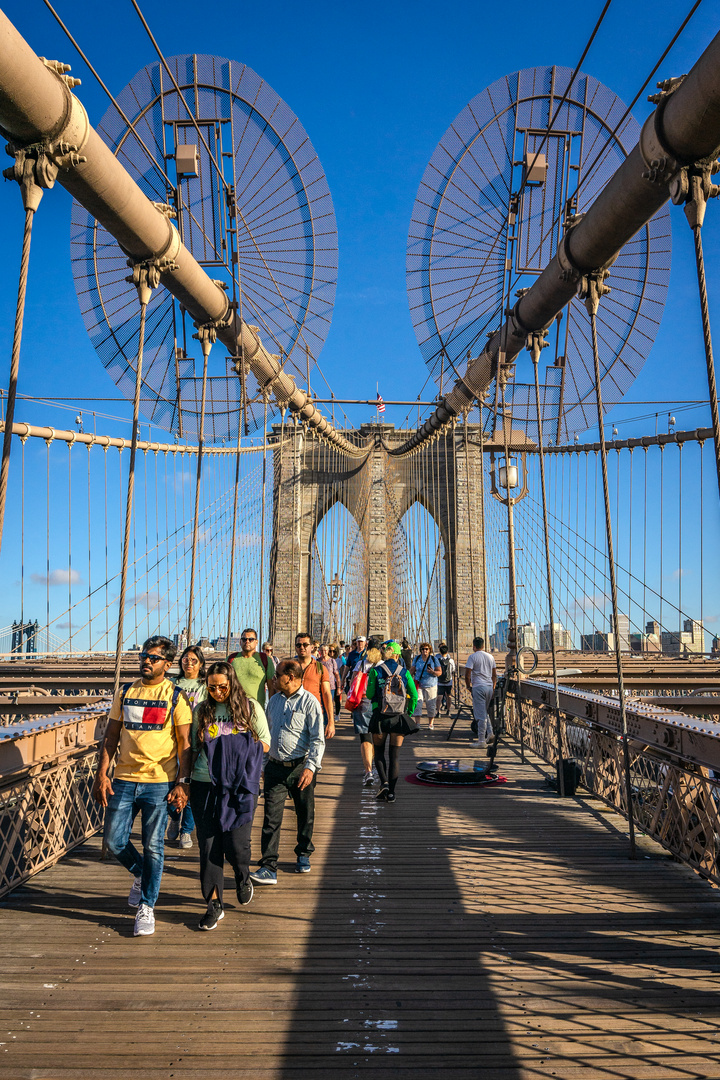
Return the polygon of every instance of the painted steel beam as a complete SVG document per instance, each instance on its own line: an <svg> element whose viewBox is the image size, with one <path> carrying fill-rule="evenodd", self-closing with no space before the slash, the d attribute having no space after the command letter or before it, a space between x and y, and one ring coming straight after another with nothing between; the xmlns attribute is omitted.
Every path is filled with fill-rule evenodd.
<svg viewBox="0 0 720 1080"><path fill-rule="evenodd" d="M655 705L642 703L636 699L626 701L626 713L629 738L679 760L720 771L720 723L701 720ZM559 706L562 713L587 725L597 727L619 737L623 732L619 700L560 685ZM551 711L554 707L554 685L524 678L520 683L512 682L509 688L523 700L547 707Z"/></svg>
<svg viewBox="0 0 720 1080"><path fill-rule="evenodd" d="M524 349L529 333L544 330L576 294L579 275L592 273L611 264L628 241L653 217L669 198L669 183L683 166L717 156L720 145L720 37L718 33L676 91L664 98L643 126L639 142L618 169L582 219L567 232L554 257L478 357L469 361L466 371L423 426L404 445L391 452L396 455L405 454L430 437L485 393L496 373L500 352L508 364Z"/></svg>
<svg viewBox="0 0 720 1080"><path fill-rule="evenodd" d="M43 63L4 14L0 10L0 127L12 145L18 149L41 143L51 164L59 166L57 181L115 237L124 252L135 262L166 260L175 267L162 273L160 282L178 299L198 325L213 324L217 329L217 335L233 356L244 355L260 386L339 449L355 456L365 453L336 430L282 368L279 359L265 349L256 331L231 310L228 298L182 244L178 232L167 216L146 196L90 124L84 107L68 86L65 77Z"/></svg>

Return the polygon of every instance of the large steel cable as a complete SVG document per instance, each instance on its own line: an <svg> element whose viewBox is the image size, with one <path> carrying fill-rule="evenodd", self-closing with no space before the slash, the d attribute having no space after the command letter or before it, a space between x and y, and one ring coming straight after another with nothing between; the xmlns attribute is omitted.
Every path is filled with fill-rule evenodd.
<svg viewBox="0 0 720 1080"><path fill-rule="evenodd" d="M140 315L138 353L136 367L135 391L133 405L133 420L126 502L122 554L121 573L114 674L114 696L119 690L123 642L124 615L127 580L128 560L134 493L135 462L138 439L138 427L140 400L142 383L142 370L146 313L150 290L149 287L138 284L138 293L140 300ZM147 296L142 291L143 287L147 289Z"/></svg>
<svg viewBox="0 0 720 1080"><path fill-rule="evenodd" d="M600 298L607 287L602 284L607 272L601 271L597 274L588 276L583 283L583 291L590 318L599 434L606 532L608 567L610 581L614 636L614 647L617 668L619 704L621 716L622 741L631 859L636 858L634 822L633 817L633 799L626 705L619 630L619 611L613 541L607 462L607 451L604 434L602 393L600 381L600 364L596 320L596 314Z"/></svg>
<svg viewBox="0 0 720 1080"><path fill-rule="evenodd" d="M15 319L8 390L6 414L2 454L2 461L0 467L0 548L2 543L7 494L15 406L16 402L18 376L23 327L33 221L35 209L31 206L26 206Z"/></svg>

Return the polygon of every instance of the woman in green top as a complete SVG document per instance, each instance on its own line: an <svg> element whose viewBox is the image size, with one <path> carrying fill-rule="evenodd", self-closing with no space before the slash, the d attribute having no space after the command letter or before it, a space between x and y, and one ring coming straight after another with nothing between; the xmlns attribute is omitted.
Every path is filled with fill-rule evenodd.
<svg viewBox="0 0 720 1080"><path fill-rule="evenodd" d="M223 900L224 864L226 858L234 870L239 905L246 906L251 900L254 892L249 869L252 820L256 804L262 767L262 753L270 748L270 734L264 711L259 703L246 695L230 662L219 661L210 665L207 675L208 698L194 708L191 735L194 764L191 777L190 798L197 825L201 887L208 909L198 925L201 930L213 930L224 916Z"/></svg>
<svg viewBox="0 0 720 1080"><path fill-rule="evenodd" d="M205 658L201 648L195 644L187 647L181 655L179 663L181 674L175 681L176 685L186 693L192 709L207 697L207 690L205 682ZM193 813L189 801L182 812L174 808L169 808L169 820L166 837L167 841L172 843L178 841L181 848L188 849L192 847L192 834L195 828Z"/></svg>

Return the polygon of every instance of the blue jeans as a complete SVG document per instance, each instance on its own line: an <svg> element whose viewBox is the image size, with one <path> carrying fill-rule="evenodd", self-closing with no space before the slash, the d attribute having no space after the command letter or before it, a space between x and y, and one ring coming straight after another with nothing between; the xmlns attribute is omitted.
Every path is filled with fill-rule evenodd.
<svg viewBox="0 0 720 1080"><path fill-rule="evenodd" d="M195 821L189 800L185 808L182 812L174 807L169 807L169 816L172 821L181 821L180 830L181 833L192 833L195 828Z"/></svg>
<svg viewBox="0 0 720 1080"><path fill-rule="evenodd" d="M133 876L142 878L141 902L154 909L158 897L164 862L164 836L167 825L168 808L167 797L172 786L169 782L141 783L112 779L114 794L109 798L104 823L104 840L109 850ZM133 823L139 812L141 816L141 828L143 855L139 853L130 840Z"/></svg>

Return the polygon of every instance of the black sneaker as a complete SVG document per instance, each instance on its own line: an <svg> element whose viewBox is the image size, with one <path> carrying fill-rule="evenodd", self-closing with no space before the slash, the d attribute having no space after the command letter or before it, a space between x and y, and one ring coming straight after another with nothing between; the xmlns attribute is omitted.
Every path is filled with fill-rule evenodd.
<svg viewBox="0 0 720 1080"><path fill-rule="evenodd" d="M378 801L387 801L389 793L388 785L385 783L375 797Z"/></svg>
<svg viewBox="0 0 720 1080"><path fill-rule="evenodd" d="M252 881L248 879L248 881L237 886L237 893L238 901L241 906L247 906L253 898L254 893L254 889Z"/></svg>
<svg viewBox="0 0 720 1080"><path fill-rule="evenodd" d="M222 904L216 898L209 901L206 913L198 924L199 929L205 931L214 930L217 926L218 922L224 918L224 912Z"/></svg>
<svg viewBox="0 0 720 1080"><path fill-rule="evenodd" d="M385 801L389 803L393 803L396 799L396 796L394 792L388 792L386 795Z"/></svg>

